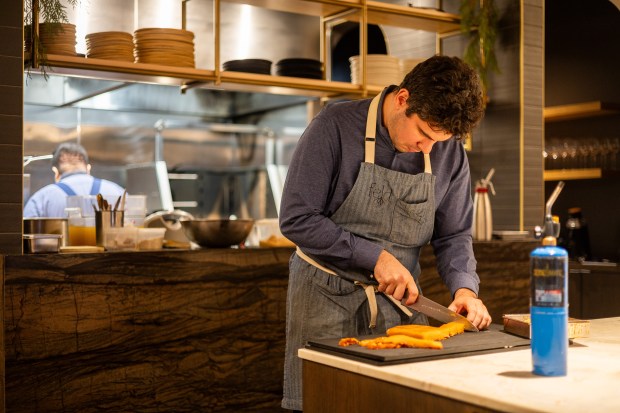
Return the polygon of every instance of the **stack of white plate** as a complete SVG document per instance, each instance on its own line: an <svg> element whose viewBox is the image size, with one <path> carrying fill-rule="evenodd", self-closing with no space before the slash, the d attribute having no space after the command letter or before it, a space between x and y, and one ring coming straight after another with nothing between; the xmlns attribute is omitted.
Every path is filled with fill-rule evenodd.
<svg viewBox="0 0 620 413"><path fill-rule="evenodd" d="M403 78L404 80L405 75L409 73L415 66L425 60L427 59L421 59L423 58L416 59L412 58L410 59L400 59L399 65L401 74L400 73L401 82Z"/></svg>
<svg viewBox="0 0 620 413"><path fill-rule="evenodd" d="M45 23L41 23L39 26L39 38L46 54L66 55L75 56L76 54L76 26L72 24L58 23L53 24Z"/></svg>
<svg viewBox="0 0 620 413"><path fill-rule="evenodd" d="M131 33L111 31L109 32L102 32L87 34L86 36L87 58L93 58L105 59L134 62L134 50L133 37Z"/></svg>
<svg viewBox="0 0 620 413"><path fill-rule="evenodd" d="M194 50L194 34L189 31L177 29L163 28L145 28L134 31L134 54L136 63L145 63L184 67L195 67Z"/></svg>
<svg viewBox="0 0 620 413"><path fill-rule="evenodd" d="M400 83L400 72L399 59L393 56L376 54L368 54L366 61L366 83L371 85L386 86ZM352 83L357 84L361 84L361 64L360 55L349 57Z"/></svg>

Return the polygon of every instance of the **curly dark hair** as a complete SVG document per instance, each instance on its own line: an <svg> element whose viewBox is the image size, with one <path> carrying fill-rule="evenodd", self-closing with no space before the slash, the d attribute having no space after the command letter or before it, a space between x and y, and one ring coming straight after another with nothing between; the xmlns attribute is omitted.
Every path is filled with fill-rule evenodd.
<svg viewBox="0 0 620 413"><path fill-rule="evenodd" d="M451 133L459 139L470 132L482 119L484 112L484 108L482 88L479 77L473 68L457 57L452 57L436 55L416 65L405 77L399 88L406 88L409 93L406 115L416 114L432 127Z"/></svg>

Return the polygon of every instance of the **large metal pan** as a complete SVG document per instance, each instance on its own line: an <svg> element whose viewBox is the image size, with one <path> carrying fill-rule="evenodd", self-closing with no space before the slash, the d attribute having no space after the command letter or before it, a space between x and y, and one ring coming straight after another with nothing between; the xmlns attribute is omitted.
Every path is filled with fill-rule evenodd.
<svg viewBox="0 0 620 413"><path fill-rule="evenodd" d="M218 248L222 248L240 244L246 239L251 231L255 221L251 219L237 219L233 220L227 219L194 219L192 220L181 220L181 225L186 236L193 242L203 247Z"/></svg>
<svg viewBox="0 0 620 413"><path fill-rule="evenodd" d="M54 218L32 217L23 219L23 234L57 234L62 235L60 245L65 247L68 243L68 218Z"/></svg>

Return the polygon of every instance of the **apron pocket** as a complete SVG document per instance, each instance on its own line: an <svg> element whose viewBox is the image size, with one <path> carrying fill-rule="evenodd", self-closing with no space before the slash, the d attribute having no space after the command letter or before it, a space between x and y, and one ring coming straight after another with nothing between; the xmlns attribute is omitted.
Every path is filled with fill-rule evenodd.
<svg viewBox="0 0 620 413"><path fill-rule="evenodd" d="M390 235L390 241L405 246L418 246L426 244L430 239L432 235L434 214L431 203L427 201L419 203L411 204L406 203L401 200L397 200L395 204Z"/></svg>
<svg viewBox="0 0 620 413"><path fill-rule="evenodd" d="M331 275L318 269L312 277L312 281L307 291L306 312L306 319L304 325L304 340L331 337L342 337L353 333L359 330L359 325L363 325L366 321L359 320L359 311L365 314L367 305L365 292L353 283L337 276Z"/></svg>

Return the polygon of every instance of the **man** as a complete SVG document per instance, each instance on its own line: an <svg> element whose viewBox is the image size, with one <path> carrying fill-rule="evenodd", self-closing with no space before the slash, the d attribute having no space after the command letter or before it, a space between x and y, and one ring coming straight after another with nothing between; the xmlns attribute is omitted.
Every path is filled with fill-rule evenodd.
<svg viewBox="0 0 620 413"><path fill-rule="evenodd" d="M76 143L63 143L58 146L54 152L52 161L55 183L45 186L31 196L26 203L23 214L24 217L48 217L53 218L66 217L65 209L67 202L67 196L78 195L96 195L100 193L105 196L117 197L123 195L124 189L113 182L97 178L90 175L91 168L86 150L80 145Z"/></svg>
<svg viewBox="0 0 620 413"><path fill-rule="evenodd" d="M282 233L299 247L291 258L287 308L287 339L285 365L283 408L302 411L301 363L296 354L308 339L384 334L387 328L400 324L427 324L427 317L399 306L413 304L419 293L419 248L430 241L434 249L440 276L453 295L450 309L462 313L479 328L487 328L492 319L477 294L479 290L471 239L472 207L469 167L465 151L458 139L471 131L482 118L484 107L479 79L473 69L456 57L435 56L416 66L405 78L400 86L390 86L374 99L331 104L323 109L310 124L300 139L289 169L282 198L280 222Z"/></svg>

